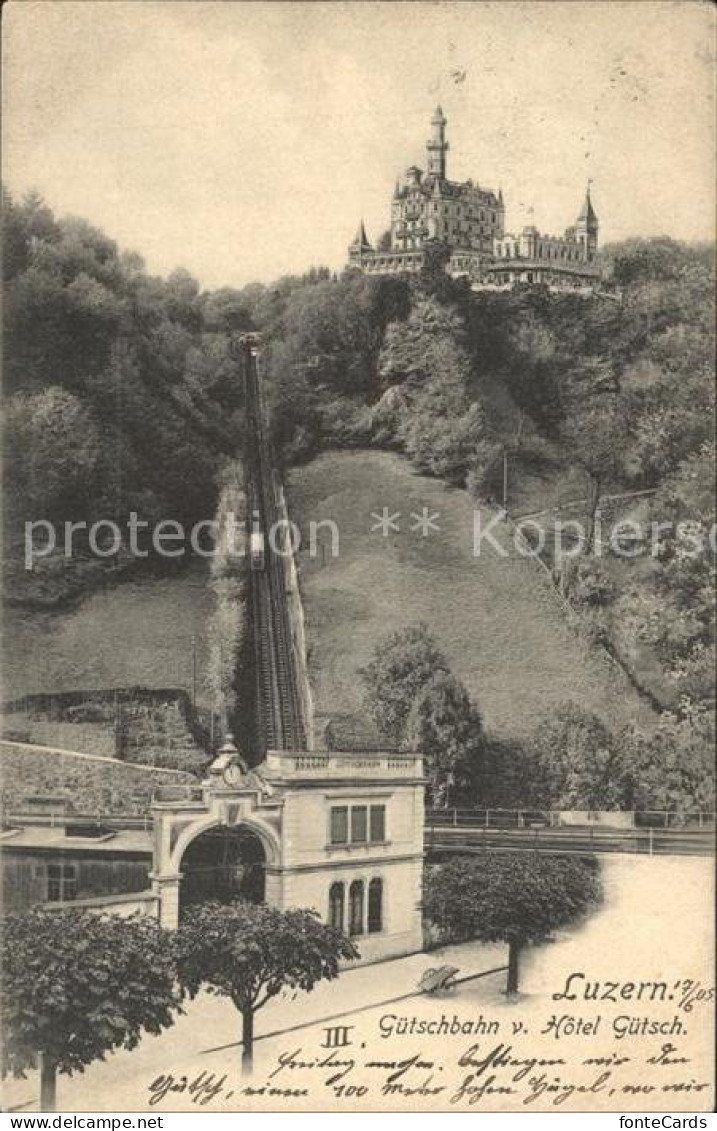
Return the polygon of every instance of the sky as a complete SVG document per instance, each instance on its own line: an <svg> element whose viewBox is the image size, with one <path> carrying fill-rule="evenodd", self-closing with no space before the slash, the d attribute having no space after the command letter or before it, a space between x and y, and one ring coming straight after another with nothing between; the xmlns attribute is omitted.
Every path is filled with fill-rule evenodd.
<svg viewBox="0 0 717 1131"><path fill-rule="evenodd" d="M153 274L184 266L206 287L239 286L324 264L339 270L362 216L373 241L386 228L394 181L411 163L423 166L432 110L439 101L448 119L449 176L504 190L508 231L532 222L543 232L558 234L576 219L589 177L603 241L661 233L688 240L713 239L715 8L698 0L431 2L178 2L174 0L10 0L3 13L3 179L15 195L37 189L57 214L83 215L126 248L140 253Z"/></svg>

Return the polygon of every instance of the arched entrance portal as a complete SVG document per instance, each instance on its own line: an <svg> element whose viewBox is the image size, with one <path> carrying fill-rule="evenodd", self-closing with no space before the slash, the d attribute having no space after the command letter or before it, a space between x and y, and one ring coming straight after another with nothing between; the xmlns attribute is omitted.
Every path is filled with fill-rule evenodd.
<svg viewBox="0 0 717 1131"><path fill-rule="evenodd" d="M180 915L190 906L210 900L225 902L241 898L258 903L264 901L266 856L260 839L253 831L241 826L220 826L207 829L190 842L181 858Z"/></svg>

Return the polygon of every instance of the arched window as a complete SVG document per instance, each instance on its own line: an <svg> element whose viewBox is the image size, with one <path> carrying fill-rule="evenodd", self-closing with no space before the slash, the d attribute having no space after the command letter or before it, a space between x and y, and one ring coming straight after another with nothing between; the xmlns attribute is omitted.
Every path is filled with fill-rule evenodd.
<svg viewBox="0 0 717 1131"><path fill-rule="evenodd" d="M382 931L383 881L379 878L374 878L369 882L368 897L368 933L375 933Z"/></svg>
<svg viewBox="0 0 717 1131"><path fill-rule="evenodd" d="M349 935L354 936L363 934L364 910L364 886L363 881L357 880L351 883L349 891Z"/></svg>
<svg viewBox="0 0 717 1131"><path fill-rule="evenodd" d="M329 893L329 925L340 930L344 930L344 883L336 882L331 885Z"/></svg>

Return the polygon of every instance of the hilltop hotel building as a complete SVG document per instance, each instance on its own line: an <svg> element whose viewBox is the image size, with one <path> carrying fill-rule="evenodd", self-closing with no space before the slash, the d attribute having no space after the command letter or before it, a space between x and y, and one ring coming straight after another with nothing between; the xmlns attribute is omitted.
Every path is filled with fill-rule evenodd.
<svg viewBox="0 0 717 1131"><path fill-rule="evenodd" d="M535 227L527 225L519 236L504 232L505 210L502 193L482 188L471 180L461 183L449 180L446 174L446 119L439 105L431 120L432 133L427 145L427 172L413 165L396 185L391 208L390 250L377 250L369 243L363 221L349 249L349 265L371 274L384 274L421 271L427 243L440 240L451 252L445 269L454 277L468 277L477 289L503 289L518 283L543 283L556 290L593 291L601 279L596 261L598 222L588 191L577 221L560 237L541 235Z"/></svg>

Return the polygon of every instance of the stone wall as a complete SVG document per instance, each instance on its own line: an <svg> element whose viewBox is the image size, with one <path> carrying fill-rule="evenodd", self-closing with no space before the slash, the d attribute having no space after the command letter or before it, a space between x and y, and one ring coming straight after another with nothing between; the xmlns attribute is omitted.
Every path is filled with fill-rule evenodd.
<svg viewBox="0 0 717 1131"><path fill-rule="evenodd" d="M208 741L187 693L180 689L151 689L139 687L101 689L31 695L4 706L2 717L2 736L9 740L120 759L127 762L197 773L203 771L209 760Z"/></svg>
<svg viewBox="0 0 717 1131"><path fill-rule="evenodd" d="M146 815L153 795L160 786L197 784L195 776L187 772L129 764L113 759L36 745L0 741L0 772L4 813L27 810L33 796L65 797L72 811L87 814L98 813L122 815Z"/></svg>

